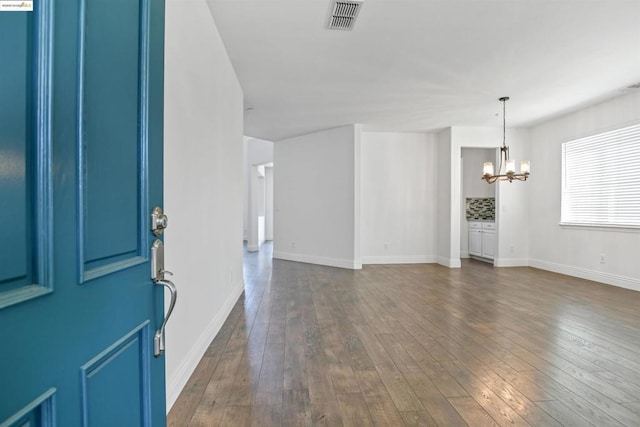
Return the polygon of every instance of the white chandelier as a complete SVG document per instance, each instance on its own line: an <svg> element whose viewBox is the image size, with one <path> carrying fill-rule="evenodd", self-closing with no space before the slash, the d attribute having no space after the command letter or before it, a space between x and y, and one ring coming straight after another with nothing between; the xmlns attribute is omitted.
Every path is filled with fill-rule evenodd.
<svg viewBox="0 0 640 427"><path fill-rule="evenodd" d="M491 184L497 181L507 181L512 182L513 180L526 181L530 173L530 160L522 160L519 174L516 173L515 168L515 161L509 158L509 147L506 146L506 126L505 107L506 101L510 99L509 97L502 97L498 99L503 103L503 144L500 148L500 162L497 175L494 175L494 167L492 162L485 162L483 165L483 174L482 179ZM504 164L505 168L505 172L503 175L502 170Z"/></svg>

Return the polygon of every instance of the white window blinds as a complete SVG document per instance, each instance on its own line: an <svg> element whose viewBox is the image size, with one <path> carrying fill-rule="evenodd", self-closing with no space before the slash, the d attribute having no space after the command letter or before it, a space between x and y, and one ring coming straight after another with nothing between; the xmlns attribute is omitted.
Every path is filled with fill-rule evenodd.
<svg viewBox="0 0 640 427"><path fill-rule="evenodd" d="M562 144L562 185L561 224L630 227L640 227L640 124L568 142Z"/></svg>

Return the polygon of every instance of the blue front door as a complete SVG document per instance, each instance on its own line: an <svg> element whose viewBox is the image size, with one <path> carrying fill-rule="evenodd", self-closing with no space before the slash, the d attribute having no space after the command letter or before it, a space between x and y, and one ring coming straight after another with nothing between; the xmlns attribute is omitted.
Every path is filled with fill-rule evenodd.
<svg viewBox="0 0 640 427"><path fill-rule="evenodd" d="M151 209L162 204L162 151L164 0L35 0L33 11L0 12L0 426L165 426L165 400L164 357L154 357L153 336L163 319L163 289L151 282L149 255L155 236L150 232Z"/></svg>

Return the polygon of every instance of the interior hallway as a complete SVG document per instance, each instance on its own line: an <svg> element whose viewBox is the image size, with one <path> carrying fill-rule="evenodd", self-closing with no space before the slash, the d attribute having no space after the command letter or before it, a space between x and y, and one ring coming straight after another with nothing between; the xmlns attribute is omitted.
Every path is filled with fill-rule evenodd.
<svg viewBox="0 0 640 427"><path fill-rule="evenodd" d="M450 269L434 264L384 266L371 264L357 271L277 260L271 261L271 244L264 245L259 253L245 253L245 292L211 345L168 416L169 426L388 425L438 425L443 426L478 425L593 425L597 426L640 425L640 293L530 268L498 268L476 261L465 262L462 269Z"/></svg>

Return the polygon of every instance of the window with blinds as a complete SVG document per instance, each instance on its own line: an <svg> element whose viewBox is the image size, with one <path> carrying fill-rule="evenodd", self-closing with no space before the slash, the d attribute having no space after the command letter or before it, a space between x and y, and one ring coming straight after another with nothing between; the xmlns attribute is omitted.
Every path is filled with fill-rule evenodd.
<svg viewBox="0 0 640 427"><path fill-rule="evenodd" d="M562 179L561 224L572 225L625 227L640 228L640 124L620 129L562 143Z"/></svg>

